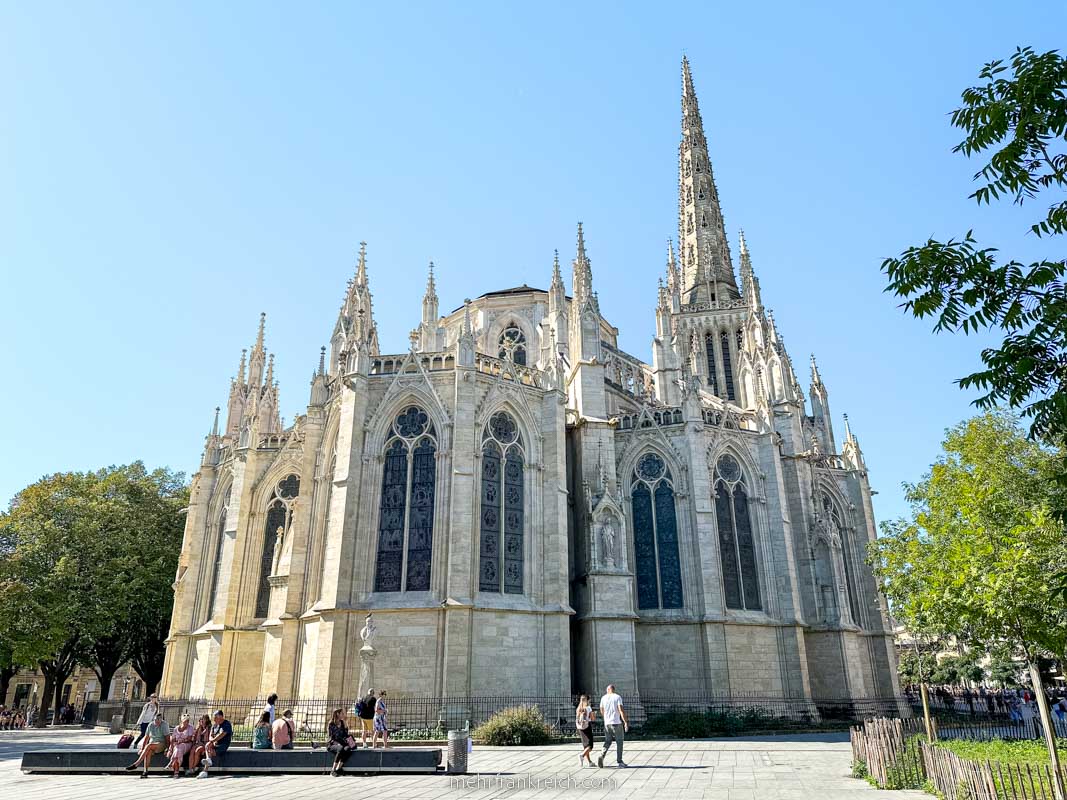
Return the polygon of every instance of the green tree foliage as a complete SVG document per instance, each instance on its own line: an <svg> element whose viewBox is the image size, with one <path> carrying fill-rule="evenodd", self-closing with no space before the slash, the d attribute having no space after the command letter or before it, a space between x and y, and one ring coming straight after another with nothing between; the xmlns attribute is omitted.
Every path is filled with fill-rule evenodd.
<svg viewBox="0 0 1067 800"><path fill-rule="evenodd" d="M48 476L21 491L0 519L0 638L10 646L15 662L40 665L46 680L39 720L43 725L50 703L59 701L62 685L78 662L94 667L106 692L116 667L127 659L154 666L162 658L158 629L168 624L183 522L180 512L188 500L182 475L161 469L150 473L139 463L87 473L65 473ZM154 668L140 674L151 689L159 680L159 671Z"/></svg>
<svg viewBox="0 0 1067 800"><path fill-rule="evenodd" d="M872 564L899 619L912 631L956 639L961 645L978 652L1013 646L1033 661L1045 652L1062 654L1067 636L1067 609L1050 601L1053 576L1067 566L1067 537L1062 523L1049 511L1047 471L1054 455L1025 436L1014 416L989 411L950 430L943 444L944 454L920 483L906 486L906 496L912 508L911 518L884 523L881 537L871 545Z"/></svg>
<svg viewBox="0 0 1067 800"><path fill-rule="evenodd" d="M1067 291L1062 244L1046 259L1027 264L1002 257L995 248L980 246L970 230L964 236L943 241L933 239L904 251L900 257L886 259L881 267L889 279L887 290L904 299L903 307L917 318L935 318L934 330L969 333L996 327L1004 332L1003 342L980 353L985 369L959 379L960 386L985 392L975 403L986 410L1004 402L1030 416L1032 436L1060 441L1067 428ZM1031 225L1032 235L1054 239L1067 231L1067 151L1067 60L1055 51L1037 55L1031 48L1019 48L1010 60L987 63L980 73L981 84L963 91L963 105L951 114L952 124L967 134L953 151L970 157L992 152L974 178L981 184L970 196L980 205L1007 198L1020 205L1030 200L1049 203L1046 214Z"/></svg>
<svg viewBox="0 0 1067 800"><path fill-rule="evenodd" d="M987 666L987 670L990 681L1004 688L1018 686L1020 674L1020 664L1013 656L1013 650L1009 647L1002 646L995 649L990 653L990 660Z"/></svg>

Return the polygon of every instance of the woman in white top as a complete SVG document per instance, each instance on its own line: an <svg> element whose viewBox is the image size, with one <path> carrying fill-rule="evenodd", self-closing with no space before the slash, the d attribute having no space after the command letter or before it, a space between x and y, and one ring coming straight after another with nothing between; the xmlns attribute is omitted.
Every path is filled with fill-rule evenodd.
<svg viewBox="0 0 1067 800"><path fill-rule="evenodd" d="M139 725L140 733L131 748L135 750L146 735L149 724L153 722L155 717L159 710L158 697L154 692L145 704L139 717L137 723Z"/></svg>

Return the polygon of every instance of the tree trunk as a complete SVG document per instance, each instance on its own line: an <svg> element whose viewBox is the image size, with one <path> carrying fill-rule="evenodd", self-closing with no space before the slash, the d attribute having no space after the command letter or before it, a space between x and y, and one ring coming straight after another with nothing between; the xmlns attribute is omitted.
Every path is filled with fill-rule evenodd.
<svg viewBox="0 0 1067 800"><path fill-rule="evenodd" d="M110 695L111 684L119 665L105 664L98 664L93 667L94 672L97 676L100 682L100 695L99 700L104 701L108 700Z"/></svg>
<svg viewBox="0 0 1067 800"><path fill-rule="evenodd" d="M17 667L12 666L0 669L0 706L6 705L11 678L19 671Z"/></svg>
<svg viewBox="0 0 1067 800"><path fill-rule="evenodd" d="M1027 656L1027 662L1031 678L1031 682L1038 708L1046 746L1049 752L1053 786L1056 800L1067 800L1067 794L1065 790L1063 774L1061 770L1058 751L1056 746L1055 731L1052 723L1050 711L1037 659Z"/></svg>
<svg viewBox="0 0 1067 800"><path fill-rule="evenodd" d="M44 670L42 664L42 672L45 678L43 690L39 696L39 706L34 727L39 728L45 728L47 724L48 714L50 708L54 683L51 676L50 672Z"/></svg>
<svg viewBox="0 0 1067 800"><path fill-rule="evenodd" d="M934 741L934 737L929 710L927 687L925 683L920 683L920 689L923 709L924 725L928 742L931 743Z"/></svg>

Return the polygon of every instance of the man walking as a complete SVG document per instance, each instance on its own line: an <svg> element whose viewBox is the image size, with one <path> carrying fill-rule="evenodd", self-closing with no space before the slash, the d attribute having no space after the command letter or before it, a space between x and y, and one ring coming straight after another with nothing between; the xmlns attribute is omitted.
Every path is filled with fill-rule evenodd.
<svg viewBox="0 0 1067 800"><path fill-rule="evenodd" d="M623 750L624 734L629 728L628 721L623 706L621 698L615 691L614 684L608 686L600 702L600 711L604 726L604 747L597 760L598 767L603 767L604 759L614 739L616 746L617 767L627 767L622 758Z"/></svg>

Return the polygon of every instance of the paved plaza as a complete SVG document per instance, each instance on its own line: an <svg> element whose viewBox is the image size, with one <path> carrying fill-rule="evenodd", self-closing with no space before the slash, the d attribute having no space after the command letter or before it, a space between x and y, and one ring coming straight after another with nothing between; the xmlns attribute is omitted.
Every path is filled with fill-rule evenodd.
<svg viewBox="0 0 1067 800"><path fill-rule="evenodd" d="M832 800L876 795L877 791L863 781L849 778L850 750L846 734L825 734L687 741L631 741L626 743L627 769L580 769L577 745L504 748L474 747L467 776L396 775L331 777L306 775L272 776L215 776L205 782L154 775L147 781L132 775L27 775L20 772L21 753L27 750L67 747L113 747L116 737L101 731L68 729L53 731L0 731L0 789L3 800L54 800L58 798L101 800L184 798L207 791L214 800L282 796L290 800L318 800L325 793L372 797L376 800L419 798L550 798L567 797L656 798L660 800L696 800L703 797L725 800ZM930 800L922 792L895 792L892 800Z"/></svg>

